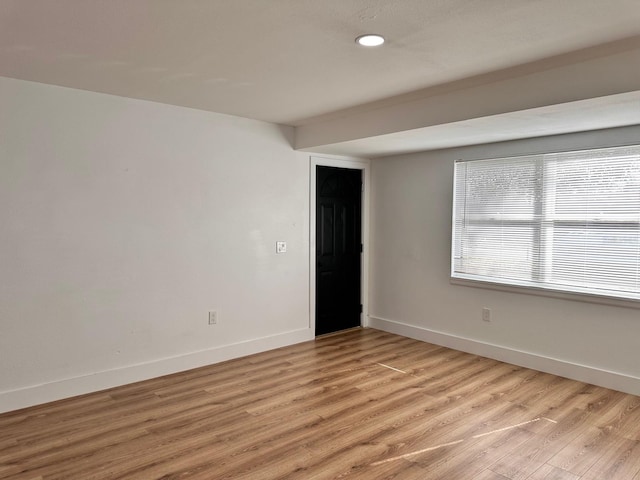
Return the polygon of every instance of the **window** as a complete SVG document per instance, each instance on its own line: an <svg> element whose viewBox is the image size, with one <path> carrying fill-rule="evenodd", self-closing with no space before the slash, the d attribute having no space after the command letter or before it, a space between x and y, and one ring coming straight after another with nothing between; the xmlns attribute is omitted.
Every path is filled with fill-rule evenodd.
<svg viewBox="0 0 640 480"><path fill-rule="evenodd" d="M452 278L550 290L640 300L640 145L600 149L473 161L460 161L455 164L452 258Z"/></svg>

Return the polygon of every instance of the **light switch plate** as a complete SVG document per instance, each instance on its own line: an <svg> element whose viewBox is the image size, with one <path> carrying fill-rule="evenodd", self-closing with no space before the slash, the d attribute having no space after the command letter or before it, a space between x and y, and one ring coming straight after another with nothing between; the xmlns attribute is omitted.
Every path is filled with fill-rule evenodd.
<svg viewBox="0 0 640 480"><path fill-rule="evenodd" d="M278 241L277 243L276 241L276 253L286 253L287 249L287 245L286 242L282 241Z"/></svg>

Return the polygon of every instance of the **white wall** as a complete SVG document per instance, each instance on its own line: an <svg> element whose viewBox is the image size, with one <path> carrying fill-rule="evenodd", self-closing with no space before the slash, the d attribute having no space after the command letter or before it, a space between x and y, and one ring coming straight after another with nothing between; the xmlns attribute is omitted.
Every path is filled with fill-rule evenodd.
<svg viewBox="0 0 640 480"><path fill-rule="evenodd" d="M309 156L292 151L293 129L224 115L10 79L0 79L0 412L143 379L313 338L309 323ZM619 129L376 159L372 165L370 325L379 328L640 394L640 331L639 310L451 285L449 279L452 173L454 160L636 142L640 127ZM219 311L219 325L207 326L207 311ZM492 324L481 322L481 307L492 308ZM275 241L288 241L288 253L275 255Z"/></svg>
<svg viewBox="0 0 640 480"><path fill-rule="evenodd" d="M293 129L224 115L10 79L0 78L0 412L150 377L312 338L309 327L308 198L309 157L292 150ZM287 254L275 255L275 241L288 241ZM219 325L207 325L207 311L217 309Z"/></svg>
<svg viewBox="0 0 640 480"><path fill-rule="evenodd" d="M483 289L449 284L453 164L455 160L634 143L640 136L640 126L612 130L534 139L498 144L468 147L377 159L372 162L370 325L436 343L634 393L640 394L640 310L531 295ZM492 309L492 322L488 324L480 320L483 306Z"/></svg>

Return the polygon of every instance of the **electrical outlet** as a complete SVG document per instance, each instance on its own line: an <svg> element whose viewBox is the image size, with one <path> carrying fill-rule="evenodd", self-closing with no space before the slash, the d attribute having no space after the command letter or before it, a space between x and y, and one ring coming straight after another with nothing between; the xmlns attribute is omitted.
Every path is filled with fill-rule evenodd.
<svg viewBox="0 0 640 480"><path fill-rule="evenodd" d="M491 322L491 311L490 309L485 307L485 308L482 309L482 321L487 322Z"/></svg>
<svg viewBox="0 0 640 480"><path fill-rule="evenodd" d="M213 325L218 323L218 315L216 311L210 311L209 314L208 319L208 323L209 325Z"/></svg>
<svg viewBox="0 0 640 480"><path fill-rule="evenodd" d="M276 243L276 253L280 254L282 253L286 253L287 249L287 243L283 241L279 241L277 242Z"/></svg>

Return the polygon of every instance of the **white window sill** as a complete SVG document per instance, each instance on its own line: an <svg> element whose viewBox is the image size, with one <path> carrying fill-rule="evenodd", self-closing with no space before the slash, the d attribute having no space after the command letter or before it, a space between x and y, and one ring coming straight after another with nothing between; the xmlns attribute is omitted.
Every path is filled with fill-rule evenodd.
<svg viewBox="0 0 640 480"><path fill-rule="evenodd" d="M542 296L581 302L601 304L626 308L631 308L640 309L640 300L629 299L625 299L617 297L584 293L562 291L543 288L538 288L530 286L521 286L469 279L454 277L450 277L450 283L456 285L515 293Z"/></svg>

